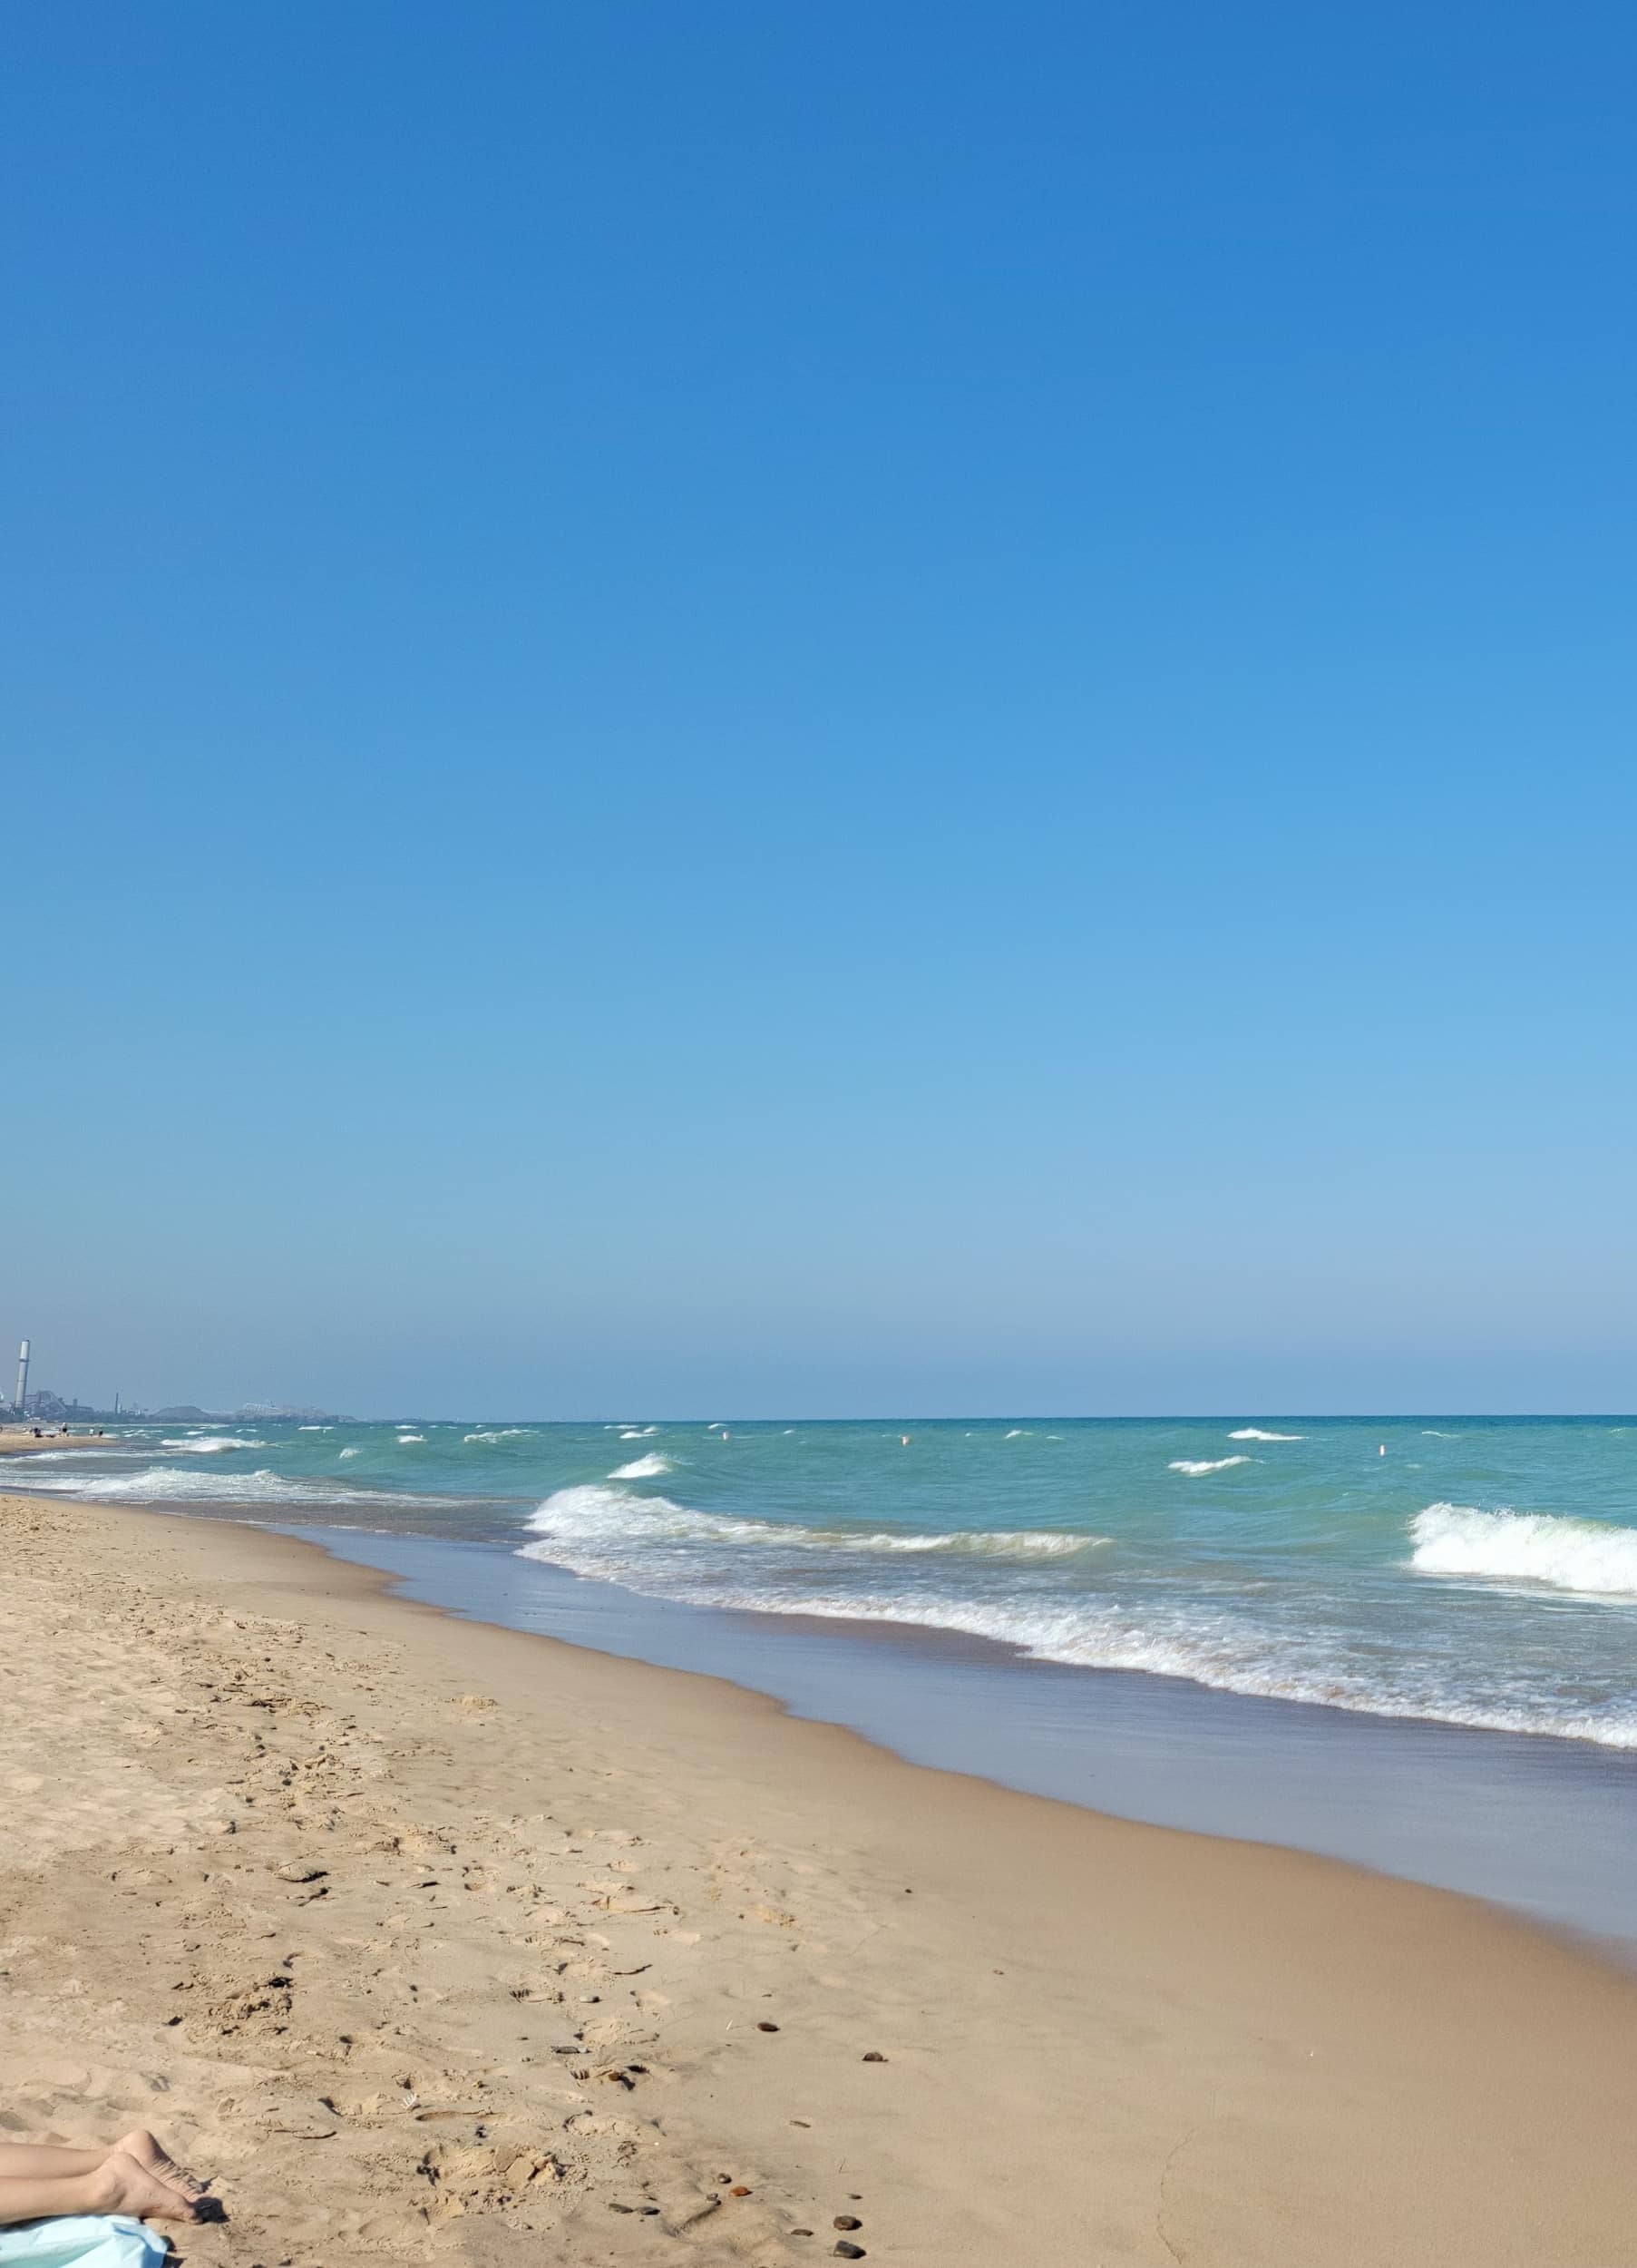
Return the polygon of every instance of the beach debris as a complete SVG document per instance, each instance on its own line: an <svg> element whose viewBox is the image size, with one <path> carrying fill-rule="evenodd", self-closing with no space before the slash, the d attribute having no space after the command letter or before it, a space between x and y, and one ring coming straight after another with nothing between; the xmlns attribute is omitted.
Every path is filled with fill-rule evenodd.
<svg viewBox="0 0 1637 2268"><path fill-rule="evenodd" d="M851 2260L862 2259L866 2256L864 2248L844 2239L839 2239L833 2247L833 2255Z"/></svg>
<svg viewBox="0 0 1637 2268"><path fill-rule="evenodd" d="M278 1879L287 1883L299 1885L319 1881L326 1877L327 1870L322 1867L295 1861L280 1864L274 1870Z"/></svg>
<svg viewBox="0 0 1637 2268"><path fill-rule="evenodd" d="M845 2232L854 2231L862 2227L862 2224L859 2217L847 2214L839 2214L833 2220L833 2227L839 2231Z"/></svg>
<svg viewBox="0 0 1637 2268"><path fill-rule="evenodd" d="M748 2185L736 2185L729 2187L728 2195L736 2197L748 2197L752 2193Z"/></svg>
<svg viewBox="0 0 1637 2268"><path fill-rule="evenodd" d="M872 2050L865 2053L862 2058L863 2062L884 2064L888 2059L882 2052Z"/></svg>
<svg viewBox="0 0 1637 2268"><path fill-rule="evenodd" d="M763 2020L758 2022L756 2028L765 2033L775 2033L779 2031L780 2028L777 2024L770 2021Z"/></svg>

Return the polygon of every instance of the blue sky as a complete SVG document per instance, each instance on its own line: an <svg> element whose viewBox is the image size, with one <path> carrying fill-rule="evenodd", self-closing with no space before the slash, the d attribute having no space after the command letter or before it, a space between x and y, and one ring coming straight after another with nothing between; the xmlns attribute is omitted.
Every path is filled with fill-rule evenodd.
<svg viewBox="0 0 1637 2268"><path fill-rule="evenodd" d="M209 6L14 4L0 27L10 284L4 642L8 994L0 1331L34 1333L39 1381L87 1394L520 1414L1632 1407L1633 1396L1632 646L1634 24L1625 10L853 5Z"/></svg>

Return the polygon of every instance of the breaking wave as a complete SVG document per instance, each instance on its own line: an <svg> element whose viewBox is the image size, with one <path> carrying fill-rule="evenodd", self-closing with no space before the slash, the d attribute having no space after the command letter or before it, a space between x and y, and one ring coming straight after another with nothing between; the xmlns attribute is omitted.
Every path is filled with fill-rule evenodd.
<svg viewBox="0 0 1637 2268"><path fill-rule="evenodd" d="M1191 1476L1202 1476L1251 1461L1247 1455L1242 1453L1217 1460L1200 1460L1185 1459L1172 1461L1168 1470Z"/></svg>
<svg viewBox="0 0 1637 2268"><path fill-rule="evenodd" d="M1528 1583L1589 1597L1637 1598L1637 1529L1559 1515L1489 1511L1439 1501L1427 1508L1409 1523L1415 1546L1410 1564L1418 1574Z"/></svg>
<svg viewBox="0 0 1637 2268"><path fill-rule="evenodd" d="M404 1507L407 1501L418 1507L457 1505L462 1500L423 1495L406 1500L402 1491L375 1491L327 1481L281 1475L265 1468L248 1474L204 1473L165 1465L133 1473L55 1473L30 1481L32 1488L102 1501L127 1501L138 1503L189 1502L201 1504L296 1504L341 1510L364 1503Z"/></svg>
<svg viewBox="0 0 1637 2268"><path fill-rule="evenodd" d="M257 1438L225 1435L204 1435L163 1439L157 1446L166 1452L201 1454L266 1448L268 1444L264 1441Z"/></svg>
<svg viewBox="0 0 1637 2268"><path fill-rule="evenodd" d="M669 1473L672 1469L669 1460L660 1453L648 1453L613 1471L607 1476L611 1480L628 1480L658 1478ZM628 1434L622 1438L639 1438Z"/></svg>
<svg viewBox="0 0 1637 2268"><path fill-rule="evenodd" d="M685 1506L662 1496L640 1497L600 1483L560 1489L541 1505L526 1525L544 1540L521 1547L521 1556L543 1559L588 1575L638 1571L644 1553L669 1546L701 1544L755 1547L800 1554L947 1554L999 1559L1027 1560L1063 1557L1106 1545L1109 1539L1064 1531L1033 1530L952 1531L932 1534L813 1527L707 1512Z"/></svg>
<svg viewBox="0 0 1637 2268"><path fill-rule="evenodd" d="M1110 1588L1119 1563L1104 1559L1110 1539L1049 1530L909 1532L805 1527L717 1514L599 1484L561 1489L536 1510L519 1553L654 1596L720 1609L917 1626L993 1640L1045 1661L1169 1677L1240 1695L1637 1749L1637 1709L1626 1699L1576 1693L1571 1686L1535 1692L1505 1676L1475 1687L1460 1666L1408 1651L1385 1657L1319 1616L1267 1624L1234 1604L1149 1593L1140 1601ZM1077 1557L1081 1573L1067 1582L1050 1566ZM913 1581L888 1576L892 1561L918 1569Z"/></svg>
<svg viewBox="0 0 1637 2268"><path fill-rule="evenodd" d="M1301 1441L1304 1437L1293 1434L1262 1430L1255 1427L1244 1427L1230 1433L1228 1438L1234 1441L1251 1441L1262 1442L1289 1442Z"/></svg>

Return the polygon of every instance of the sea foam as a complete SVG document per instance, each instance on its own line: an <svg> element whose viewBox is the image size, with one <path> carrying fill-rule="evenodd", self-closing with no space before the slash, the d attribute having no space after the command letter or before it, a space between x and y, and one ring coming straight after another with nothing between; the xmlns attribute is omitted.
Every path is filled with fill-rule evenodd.
<svg viewBox="0 0 1637 2268"><path fill-rule="evenodd" d="M807 1554L948 1554L1023 1560L1061 1557L1107 1545L1107 1538L1050 1530L960 1530L929 1534L814 1527L713 1513L683 1505L663 1496L640 1496L603 1484L586 1484L560 1490L543 1502L526 1525L552 1542L521 1546L521 1555L551 1560L588 1575L640 1569L645 1552L668 1545L710 1544L756 1547Z"/></svg>
<svg viewBox="0 0 1637 2268"><path fill-rule="evenodd" d="M248 1504L322 1506L336 1511L367 1503L402 1508L405 1501L402 1492L354 1488L338 1481L296 1478L262 1469L248 1473L215 1473L163 1466L132 1473L54 1474L41 1477L32 1485L43 1490L96 1500L129 1500L141 1503L196 1502L207 1505ZM461 1500L419 1494L412 1501L418 1506L455 1507Z"/></svg>
<svg viewBox="0 0 1637 2268"><path fill-rule="evenodd" d="M672 1470L670 1461L662 1454L649 1452L609 1472L609 1480L634 1480L663 1477ZM623 1438L638 1438L628 1435Z"/></svg>
<svg viewBox="0 0 1637 2268"><path fill-rule="evenodd" d="M1415 1546L1410 1564L1418 1574L1531 1583L1586 1596L1637 1598L1637 1529L1560 1515L1490 1511L1440 1501L1427 1508L1409 1523Z"/></svg>
<svg viewBox="0 0 1637 2268"><path fill-rule="evenodd" d="M1251 1461L1247 1455L1242 1453L1217 1460L1197 1460L1184 1459L1173 1461L1167 1468L1171 1471L1191 1476L1202 1476Z"/></svg>
<svg viewBox="0 0 1637 2268"><path fill-rule="evenodd" d="M187 1437L162 1439L158 1447L168 1452L202 1454L265 1448L268 1444L263 1440L249 1437L190 1435Z"/></svg>
<svg viewBox="0 0 1637 2268"><path fill-rule="evenodd" d="M907 1624L991 1639L1043 1660L1183 1678L1208 1687L1399 1718L1418 1718L1637 1748L1637 1711L1626 1705L1583 1700L1571 1690L1532 1695L1513 1686L1475 1691L1443 1661L1356 1656L1341 1633L1311 1624L1262 1628L1235 1609L1148 1599L1138 1608L1106 1593L1094 1576L1067 1591L1039 1587L1048 1561L1078 1552L1088 1573L1099 1567L1109 1539L1046 1531L960 1531L924 1534L813 1529L704 1512L660 1497L640 1498L613 1486L590 1485L558 1491L528 1520L536 1539L520 1546L520 1554L697 1606L821 1618ZM960 1559L1014 1563L1018 1585L967 1589L958 1569ZM900 1589L886 1570L906 1553L926 1576ZM880 1572L857 1580L872 1560Z"/></svg>
<svg viewBox="0 0 1637 2268"><path fill-rule="evenodd" d="M1227 1438L1235 1441L1251 1441L1262 1442L1299 1442L1305 1437L1291 1434L1262 1430L1255 1427L1245 1427L1231 1432Z"/></svg>

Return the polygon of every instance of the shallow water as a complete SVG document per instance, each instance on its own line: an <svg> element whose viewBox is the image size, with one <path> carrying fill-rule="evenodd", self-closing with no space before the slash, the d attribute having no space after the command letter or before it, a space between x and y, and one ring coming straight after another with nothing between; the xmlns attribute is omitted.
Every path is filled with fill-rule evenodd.
<svg viewBox="0 0 1637 2268"><path fill-rule="evenodd" d="M1036 1662L989 1642L892 1628L699 1608L655 1599L520 1557L503 1547L302 1526L286 1530L347 1559L391 1572L406 1595L456 1612L675 1668L710 1673L784 1699L797 1714L853 1727L908 1757L1134 1819L1302 1848L1510 1904L1530 1916L1608 1940L1622 1958L1637 1960L1637 1756L1593 1745L1413 1723L1204 1690L1185 1680Z"/></svg>

